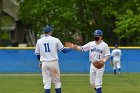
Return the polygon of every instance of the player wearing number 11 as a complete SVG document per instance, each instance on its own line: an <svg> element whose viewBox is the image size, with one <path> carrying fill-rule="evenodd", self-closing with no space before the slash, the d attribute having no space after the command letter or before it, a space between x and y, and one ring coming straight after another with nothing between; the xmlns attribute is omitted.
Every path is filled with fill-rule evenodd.
<svg viewBox="0 0 140 93"><path fill-rule="evenodd" d="M51 36L52 32L52 28L51 26L47 26L43 29L44 35L44 36L40 38L37 42L35 50L35 54L36 54L38 59L40 63L40 67L42 71L43 82L44 84L45 93L50 93L51 85L51 81L53 81L55 88L56 93L61 93L61 87L60 76L60 72L58 62L58 53L57 55L58 50L63 52L66 53L72 50L71 48L64 48L64 47L60 40L57 38Z"/></svg>

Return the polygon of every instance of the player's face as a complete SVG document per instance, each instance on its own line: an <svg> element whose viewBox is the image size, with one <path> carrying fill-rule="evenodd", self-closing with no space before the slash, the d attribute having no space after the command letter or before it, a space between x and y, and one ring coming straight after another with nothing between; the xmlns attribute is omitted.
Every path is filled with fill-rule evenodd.
<svg viewBox="0 0 140 93"><path fill-rule="evenodd" d="M101 40L102 36L94 36L94 40L97 41Z"/></svg>

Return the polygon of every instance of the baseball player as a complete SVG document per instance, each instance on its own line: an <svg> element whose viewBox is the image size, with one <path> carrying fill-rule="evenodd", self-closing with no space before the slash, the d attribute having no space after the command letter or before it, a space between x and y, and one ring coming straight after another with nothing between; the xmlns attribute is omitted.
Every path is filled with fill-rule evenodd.
<svg viewBox="0 0 140 93"><path fill-rule="evenodd" d="M64 47L60 40L57 38L51 36L52 32L52 28L51 26L47 26L43 29L44 33L44 36L40 38L37 42L35 50L35 54L37 55L37 59L38 59L40 63L40 67L42 71L43 82L45 91L45 93L50 93L51 86L51 82L53 81L55 88L56 93L61 93L61 89L60 74L59 66L58 62L59 58L58 60L58 53L57 55L58 50L63 52L66 53L72 50L71 48L64 48Z"/></svg>
<svg viewBox="0 0 140 93"><path fill-rule="evenodd" d="M118 74L120 74L121 66L120 61L121 63L121 59L122 53L120 49L119 49L117 44L115 44L115 49L112 51L111 56L112 64L114 72L114 75L116 75L116 69L118 69Z"/></svg>
<svg viewBox="0 0 140 93"><path fill-rule="evenodd" d="M105 65L105 63L108 59L110 56L110 50L108 46L102 39L103 34L102 30L95 30L94 34L93 32L94 37L94 41L92 41L82 46L74 45L76 44L71 44L71 46L70 47L77 50L82 51L89 51L89 61L91 62L90 69L90 83L92 87L96 90L96 93L102 93L102 83L103 75L105 67L104 63ZM97 61L102 63L100 64L104 64L103 65L100 69L98 69L92 64Z"/></svg>

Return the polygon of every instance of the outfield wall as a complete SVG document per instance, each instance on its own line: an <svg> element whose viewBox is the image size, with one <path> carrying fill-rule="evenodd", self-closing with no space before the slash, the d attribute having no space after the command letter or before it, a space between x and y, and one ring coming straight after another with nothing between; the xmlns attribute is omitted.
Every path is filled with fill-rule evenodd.
<svg viewBox="0 0 140 93"><path fill-rule="evenodd" d="M41 71L40 70L38 66L38 62L35 55L34 54L34 48L11 48L5 47L1 48L0 49L0 73L12 73L10 72L19 73L28 73L33 72L37 73ZM89 69L90 63L88 60L88 52L84 52L72 51L66 54L65 54L61 52L58 53L59 57L59 62L60 68L62 73L68 72L72 73L74 72L78 73L89 72ZM121 48L123 56L122 57L122 64L121 62L122 68L122 72L140 72L140 48L123 48L123 47ZM110 58L106 64L106 67L105 72L112 72L112 68L109 63L110 60ZM111 50L112 52L112 47Z"/></svg>

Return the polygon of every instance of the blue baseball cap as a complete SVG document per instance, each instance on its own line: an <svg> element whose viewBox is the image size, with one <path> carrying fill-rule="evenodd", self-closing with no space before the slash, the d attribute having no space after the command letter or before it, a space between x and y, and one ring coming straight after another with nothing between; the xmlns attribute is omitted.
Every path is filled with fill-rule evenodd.
<svg viewBox="0 0 140 93"><path fill-rule="evenodd" d="M102 30L94 30L96 31L92 34L95 36L102 36L103 34Z"/></svg>
<svg viewBox="0 0 140 93"><path fill-rule="evenodd" d="M118 47L118 44L115 44L115 47Z"/></svg>
<svg viewBox="0 0 140 93"><path fill-rule="evenodd" d="M47 26L43 28L43 31L46 32L51 32L52 31L52 27L47 25Z"/></svg>

